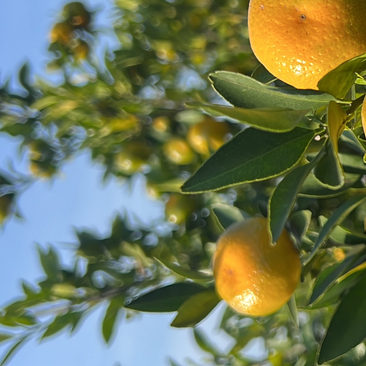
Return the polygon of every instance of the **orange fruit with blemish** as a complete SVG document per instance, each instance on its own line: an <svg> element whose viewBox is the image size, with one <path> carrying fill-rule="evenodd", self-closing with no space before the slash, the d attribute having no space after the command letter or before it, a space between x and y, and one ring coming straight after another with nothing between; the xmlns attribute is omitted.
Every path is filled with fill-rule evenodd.
<svg viewBox="0 0 366 366"><path fill-rule="evenodd" d="M318 89L317 85L319 80L326 74L344 62L366 52L366 2L361 0L250 0L248 19L249 36L253 52L260 62L275 76L281 80L299 89Z"/></svg>

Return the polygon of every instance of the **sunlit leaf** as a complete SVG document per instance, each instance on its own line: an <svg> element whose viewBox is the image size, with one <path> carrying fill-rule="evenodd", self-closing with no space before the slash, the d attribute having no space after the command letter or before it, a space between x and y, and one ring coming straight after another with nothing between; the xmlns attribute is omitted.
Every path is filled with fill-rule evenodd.
<svg viewBox="0 0 366 366"><path fill-rule="evenodd" d="M182 187L183 192L197 193L207 191L214 190L239 184L263 180L278 176L291 168L298 163L316 133L315 131L298 128L286 133L276 134L257 130L252 128L248 128L237 135L231 140L223 146L210 158L203 165Z"/></svg>
<svg viewBox="0 0 366 366"><path fill-rule="evenodd" d="M211 289L194 295L183 303L178 310L178 313L171 324L171 326L179 328L186 327L190 327L194 326L204 319L216 306L221 300L216 293L215 289Z"/></svg>

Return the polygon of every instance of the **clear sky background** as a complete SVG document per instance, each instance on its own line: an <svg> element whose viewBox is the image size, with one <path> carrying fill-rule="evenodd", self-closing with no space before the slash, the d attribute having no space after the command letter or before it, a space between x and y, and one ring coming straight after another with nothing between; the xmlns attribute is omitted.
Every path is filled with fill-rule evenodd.
<svg viewBox="0 0 366 366"><path fill-rule="evenodd" d="M163 204L158 202L148 201L142 182L136 184L131 195L126 186L116 179L110 179L106 184L102 182L103 168L92 163L88 153L83 152L64 166L60 175L51 181L39 180L20 195L17 204L24 221L13 217L0 232L0 306L20 295L20 278L32 282L39 280L42 274L36 251L36 242L45 248L49 243L56 244L65 264L69 263L73 253L65 243L75 243L74 228L87 228L103 235L108 234L112 221L118 212L132 212L147 224L163 217ZM42 342L31 341L18 351L8 364L15 366L40 365L67 366L154 366L167 365L168 355L180 363L188 356L199 362L206 356L192 340L192 331L169 328L175 314L143 314L128 322L121 319L112 346L105 346L100 329L105 308L102 304L98 310L91 314L71 338L66 332ZM32 72L49 78L45 71L47 60L48 34L65 1L59 0L5 0L0 3L0 82L11 76L15 85L17 72L25 61L30 61ZM6 171L11 161L19 172L28 170L26 159L17 151L19 140L0 134L0 170ZM223 351L230 346L230 338L222 334L215 336L218 321L217 316L223 309L222 304L203 324L203 328ZM89 7L103 9L98 19L98 24L107 27L111 24L110 16L111 2L88 1ZM115 47L116 43L112 36L107 36L101 40L104 47ZM0 356L9 348L10 344L3 344L0 348ZM248 352L253 356L259 352L258 348Z"/></svg>

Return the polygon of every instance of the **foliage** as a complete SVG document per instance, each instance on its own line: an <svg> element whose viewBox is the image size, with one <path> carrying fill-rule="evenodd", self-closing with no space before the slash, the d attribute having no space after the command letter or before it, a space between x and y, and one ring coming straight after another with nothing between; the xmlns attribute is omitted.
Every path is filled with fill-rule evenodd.
<svg viewBox="0 0 366 366"><path fill-rule="evenodd" d="M160 201L168 194L166 215L171 224L169 232L160 232L158 226L150 229L130 229L122 216L115 219L108 237L100 238L90 232L77 232L74 263L66 267L61 264L55 247L38 251L45 278L35 285L24 282L22 298L4 306L0 313L0 342L10 342L9 352L1 364L24 342L33 337L44 339L66 329L73 333L81 320L99 303L105 303L106 311L101 330L106 343L111 341L119 316L131 317L136 311L177 312L172 327L193 327L196 343L211 356L211 364L250 365L256 363L243 357L241 351L252 338L261 337L265 339L269 362L275 365L313 365L344 355L336 361L336 365L355 365L365 362L363 315L366 250L364 229L365 205L366 139L362 130L361 109L365 92L366 56L361 56L342 65L324 77L319 84L320 91L298 90L285 85L256 63L249 46L246 21L247 4L235 1L181 0L165 2L158 0L115 0L115 32L121 44L120 49L106 54L102 63L96 45L99 34L93 25L93 13L83 7L82 15L71 11L80 11L80 4L65 8L51 37L54 59L48 66L64 76L64 82L57 87L40 80L31 85L27 64L20 70L19 80L25 91L20 95L11 94L6 83L0 89L0 132L22 138L21 148L28 153L31 176L25 177L14 172L4 173L0 181L1 209L1 218L15 211L11 201L31 180L55 176L68 159L81 149L88 149L94 159L105 167L105 177L112 175L128 181L135 174L144 174L148 191ZM210 263L218 236L231 224L254 215L268 216L270 232L274 243L285 226L291 232L300 252L303 266L302 281L289 305L271 316L257 319L239 315L228 307L219 327L233 339L234 347L223 354L195 326L207 316L220 300L216 295ZM193 127L205 121L225 124L224 145L218 149L203 135L201 149L187 140ZM52 319L43 315L43 308L52 309ZM61 37L60 29L70 32Z"/></svg>

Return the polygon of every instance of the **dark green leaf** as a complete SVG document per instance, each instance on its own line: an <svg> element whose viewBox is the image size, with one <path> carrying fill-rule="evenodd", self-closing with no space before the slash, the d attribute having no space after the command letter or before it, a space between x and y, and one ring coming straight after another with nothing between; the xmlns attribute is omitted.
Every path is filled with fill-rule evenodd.
<svg viewBox="0 0 366 366"><path fill-rule="evenodd" d="M106 343L110 343L109 342L114 331L115 326L118 315L120 311L124 305L124 301L125 297L123 296L117 296L113 298L112 298L106 311L105 314L102 325L102 331L103 337Z"/></svg>
<svg viewBox="0 0 366 366"><path fill-rule="evenodd" d="M366 235L362 233L354 232L348 229L341 226L336 226L331 233L329 237L338 244L353 245L366 243ZM327 219L323 216L319 216L319 220L322 226L326 225Z"/></svg>
<svg viewBox="0 0 366 366"><path fill-rule="evenodd" d="M0 364L0 366L1 366L5 365L10 358L17 349L22 346L27 339L27 337L22 337L19 341L14 344L6 354L2 360Z"/></svg>
<svg viewBox="0 0 366 366"><path fill-rule="evenodd" d="M259 82L264 84L268 84L278 79L270 73L261 63L253 72L251 76L251 77Z"/></svg>
<svg viewBox="0 0 366 366"><path fill-rule="evenodd" d="M315 91L305 90L300 90L292 88L279 88L261 83L250 77L236 73L223 71L219 71L210 75L210 80L212 81L214 89L230 103L237 107L250 109L255 108L273 108L275 109L279 107L288 109L299 110L315 110L335 99L330 95Z"/></svg>
<svg viewBox="0 0 366 366"><path fill-rule="evenodd" d="M365 201L366 195L364 194L362 195L358 195L353 197L344 203L337 209L333 213L331 217L329 218L327 222L321 230L318 237L316 241L313 249L309 256L305 259L304 264L305 266L311 260L321 245L329 236L332 231L337 225L341 224L346 217L358 206Z"/></svg>
<svg viewBox="0 0 366 366"><path fill-rule="evenodd" d="M278 134L261 131L252 128L248 128L237 135L222 147L209 159L202 166L182 187L183 192L197 193L232 186L237 184L263 180L280 175L297 164L303 155L307 147L317 132L300 128L296 128L289 132Z"/></svg>
<svg viewBox="0 0 366 366"><path fill-rule="evenodd" d="M362 55L350 60L345 62L327 74L319 81L318 86L319 90L326 92L333 95L337 98L341 99L345 98L346 95L354 83L356 81L357 77L356 73L360 73L366 69L366 55Z"/></svg>
<svg viewBox="0 0 366 366"><path fill-rule="evenodd" d="M293 321L296 326L299 327L299 317L298 310L295 297L296 296L292 295L287 305L288 305L289 310Z"/></svg>
<svg viewBox="0 0 366 366"><path fill-rule="evenodd" d="M309 110L294 110L275 108L277 109L247 109L236 107L231 107L219 105L194 104L190 102L189 107L199 108L210 114L217 116L225 116L264 131L281 132L286 132L291 130L297 126L302 120L305 124L309 123L305 117L309 112Z"/></svg>
<svg viewBox="0 0 366 366"><path fill-rule="evenodd" d="M204 282L212 281L213 279L212 275L202 272L192 270L179 265L174 263L170 263L163 259L154 258L161 264L180 276L198 281L206 281Z"/></svg>
<svg viewBox="0 0 366 366"><path fill-rule="evenodd" d="M340 161L345 171L349 173L360 174L366 174L366 165L363 160L363 157L359 155L341 154L343 153L339 154Z"/></svg>
<svg viewBox="0 0 366 366"><path fill-rule="evenodd" d="M345 192L345 191L354 186L359 182L361 177L360 174L355 174L345 173L345 182L342 188L337 190L329 189L320 184L320 182L315 178L314 174L310 173L306 179L304 183L299 192L299 196L318 198L324 198L322 199L339 196Z"/></svg>
<svg viewBox="0 0 366 366"><path fill-rule="evenodd" d="M195 340L198 346L204 351L212 355L218 355L219 353L215 346L210 343L206 336L202 331L197 328L194 328L193 331Z"/></svg>
<svg viewBox="0 0 366 366"><path fill-rule="evenodd" d="M171 324L171 326L180 328L183 327L190 327L194 326L204 319L216 306L221 300L216 293L215 289L211 289L194 295L183 303L178 310L178 314L177 315Z"/></svg>
<svg viewBox="0 0 366 366"><path fill-rule="evenodd" d="M250 215L234 206L232 206L225 204L221 203L217 203L217 204L212 205L212 209L215 216L219 222L223 229L226 229L233 224L237 222L243 221L245 219L250 217Z"/></svg>
<svg viewBox="0 0 366 366"><path fill-rule="evenodd" d="M275 243L280 236L285 226L288 217L296 201L298 193L306 178L322 157L325 152L322 152L314 159L310 163L296 168L286 175L282 181L278 185L274 191L269 201L269 205L268 205L270 233L272 236L272 242Z"/></svg>
<svg viewBox="0 0 366 366"><path fill-rule="evenodd" d="M304 211L299 211L294 213L290 218L289 221L291 229L291 231L294 235L300 244L302 242L303 238L307 231L309 227L311 220L312 215L311 211L307 210L302 210Z"/></svg>
<svg viewBox="0 0 366 366"><path fill-rule="evenodd" d="M75 328L76 324L80 319L82 315L82 312L69 312L67 313L56 317L53 322L49 325L47 329L42 336L41 339L42 340L55 334L59 332L65 328L66 327L70 325L74 328Z"/></svg>
<svg viewBox="0 0 366 366"><path fill-rule="evenodd" d="M170 312L177 311L184 302L192 296L199 293L208 290L204 287L194 283L177 283L175 284L169 285L152 291L139 297L138 299L134 300L129 304L124 306L127 308L140 311L151 312Z"/></svg>
<svg viewBox="0 0 366 366"><path fill-rule="evenodd" d="M54 248L51 245L47 253L42 247L38 246L38 251L41 264L45 273L50 280L58 282L59 279L60 281L60 263L58 255Z"/></svg>
<svg viewBox="0 0 366 366"><path fill-rule="evenodd" d="M348 292L342 300L333 317L327 331L324 339L322 343L318 360L319 365L342 355L360 343L366 336L366 315L365 311L366 305L366 298L365 294L366 284L366 277L365 277Z"/></svg>

